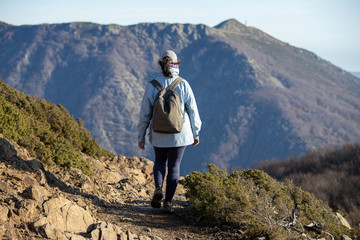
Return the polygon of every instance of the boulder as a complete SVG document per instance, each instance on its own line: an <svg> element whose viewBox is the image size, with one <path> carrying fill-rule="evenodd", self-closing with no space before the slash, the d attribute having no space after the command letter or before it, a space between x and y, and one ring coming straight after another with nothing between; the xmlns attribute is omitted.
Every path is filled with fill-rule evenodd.
<svg viewBox="0 0 360 240"><path fill-rule="evenodd" d="M106 181L109 183L116 183L125 178L123 177L125 176L120 175L118 172L109 170L106 173Z"/></svg>
<svg viewBox="0 0 360 240"><path fill-rule="evenodd" d="M40 203L34 200L30 199L26 199L22 201L21 200L19 211L18 209L18 214L20 218L23 222L33 222L39 219L40 214L39 205Z"/></svg>
<svg viewBox="0 0 360 240"><path fill-rule="evenodd" d="M6 222L8 219L9 210L6 206L0 205L0 221L2 221Z"/></svg>
<svg viewBox="0 0 360 240"><path fill-rule="evenodd" d="M94 221L90 213L89 212L63 197L56 197L58 198L53 198L44 203L43 207L46 217L42 218L33 225L37 228L39 228L47 224L51 224L56 230L71 232L76 233L82 233L86 232L88 228Z"/></svg>
<svg viewBox="0 0 360 240"><path fill-rule="evenodd" d="M6 139L0 138L0 159L8 160L13 158L17 156L17 151L15 149Z"/></svg>
<svg viewBox="0 0 360 240"><path fill-rule="evenodd" d="M119 239L123 240L127 240L128 238L124 232L117 226L106 222L101 222L99 223L93 224L90 228L91 239L94 240L115 240Z"/></svg>
<svg viewBox="0 0 360 240"><path fill-rule="evenodd" d="M342 225L349 229L351 229L351 227L349 223L340 213L336 212L336 215L338 219L341 223Z"/></svg>
<svg viewBox="0 0 360 240"><path fill-rule="evenodd" d="M34 185L30 187L24 190L24 191L22 194L24 198L32 199L36 201L41 203L46 200L48 199L49 193L45 188L38 185Z"/></svg>
<svg viewBox="0 0 360 240"><path fill-rule="evenodd" d="M34 159L26 161L27 166L28 165L32 172L35 172L39 170L44 171L44 166L40 161L36 159Z"/></svg>
<svg viewBox="0 0 360 240"><path fill-rule="evenodd" d="M38 231L43 237L51 239L62 240L68 240L68 239L63 231L60 230L55 227L54 226L54 225L50 223L47 223L43 225L38 227Z"/></svg>
<svg viewBox="0 0 360 240"><path fill-rule="evenodd" d="M24 186L29 187L37 184L37 180L36 180L33 178L29 176L25 176L23 180L23 182Z"/></svg>

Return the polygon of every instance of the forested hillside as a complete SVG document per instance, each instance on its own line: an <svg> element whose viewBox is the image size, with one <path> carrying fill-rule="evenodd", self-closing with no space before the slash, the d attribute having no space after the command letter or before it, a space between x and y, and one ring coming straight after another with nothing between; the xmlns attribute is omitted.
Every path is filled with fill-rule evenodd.
<svg viewBox="0 0 360 240"><path fill-rule="evenodd" d="M315 149L299 157L292 157L283 162L274 159L260 164L257 168L262 169L272 176L279 180L291 179L295 185L300 186L305 190L315 194L319 198L329 203L332 208L348 214L348 218L354 225L358 225L360 221L360 143L353 144L344 144L340 149L326 148Z"/></svg>

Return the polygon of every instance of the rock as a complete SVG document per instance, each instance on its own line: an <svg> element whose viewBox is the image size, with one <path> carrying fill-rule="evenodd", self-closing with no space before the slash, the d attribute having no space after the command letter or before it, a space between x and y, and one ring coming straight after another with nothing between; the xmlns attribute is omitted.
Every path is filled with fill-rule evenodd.
<svg viewBox="0 0 360 240"><path fill-rule="evenodd" d="M94 224L90 227L91 231L90 233L91 235L91 239L94 240L117 240L118 238L118 234L120 235L122 232L118 227L113 225L109 223L103 222L99 222L101 223Z"/></svg>
<svg viewBox="0 0 360 240"><path fill-rule="evenodd" d="M74 235L70 237L70 240L85 240L87 239L80 235Z"/></svg>
<svg viewBox="0 0 360 240"><path fill-rule="evenodd" d="M38 231L43 237L52 239L61 240L68 240L68 239L63 231L56 228L53 224L49 223L46 223L45 225L39 226Z"/></svg>
<svg viewBox="0 0 360 240"><path fill-rule="evenodd" d="M32 199L37 201L41 203L45 200L47 200L49 195L49 193L45 188L38 185L34 185L26 189L25 190L22 194L24 198Z"/></svg>
<svg viewBox="0 0 360 240"><path fill-rule="evenodd" d="M133 183L140 184L141 184L141 185L146 183L146 179L144 174L142 173L135 174L131 176Z"/></svg>
<svg viewBox="0 0 360 240"><path fill-rule="evenodd" d="M23 180L24 185L28 187L37 184L37 182L34 178L27 176L25 176Z"/></svg>
<svg viewBox="0 0 360 240"><path fill-rule="evenodd" d="M21 235L20 235L18 230L14 227L14 224L10 221L8 222L4 222L2 223L4 224L0 224L0 233L1 239L10 239L12 240L22 239ZM0 222L1 223L1 220ZM1 227L2 226L4 227Z"/></svg>
<svg viewBox="0 0 360 240"><path fill-rule="evenodd" d="M99 240L117 240L117 235L115 231L113 230L115 229L109 228L103 228L105 229L101 229L101 239Z"/></svg>
<svg viewBox="0 0 360 240"><path fill-rule="evenodd" d="M92 235L90 235L92 240L99 240L100 236L100 229L96 229L92 230L90 234Z"/></svg>
<svg viewBox="0 0 360 240"><path fill-rule="evenodd" d="M18 214L20 218L23 222L33 222L39 219L40 213L40 211L38 207L39 206L39 202L29 199L27 199L21 202L21 206L18 211Z"/></svg>
<svg viewBox="0 0 360 240"><path fill-rule="evenodd" d="M106 181L110 183L116 183L125 178L123 177L125 176L123 176L117 172L113 171L107 171L107 177Z"/></svg>
<svg viewBox="0 0 360 240"><path fill-rule="evenodd" d="M154 236L153 239L156 240L163 240L163 239L157 236Z"/></svg>
<svg viewBox="0 0 360 240"><path fill-rule="evenodd" d="M39 160L35 159L31 160L26 161L27 166L28 165L32 172L35 172L39 170L44 170L44 166L43 165Z"/></svg>
<svg viewBox="0 0 360 240"><path fill-rule="evenodd" d="M146 236L141 235L140 237L139 235L139 240L150 240L152 239Z"/></svg>
<svg viewBox="0 0 360 240"><path fill-rule="evenodd" d="M2 221L6 222L8 219L9 210L6 206L0 205L0 221Z"/></svg>
<svg viewBox="0 0 360 240"><path fill-rule="evenodd" d="M349 229L351 229L351 227L347 220L343 217L340 213L336 212L336 215L338 219L341 223L342 225Z"/></svg>
<svg viewBox="0 0 360 240"><path fill-rule="evenodd" d="M93 218L89 212L63 197L56 197L58 198L53 198L44 203L43 208L44 208L45 216L35 223L35 227L37 228L49 223L53 225L56 229L62 231L66 231L75 233L86 232L89 226L89 225L93 224Z"/></svg>
<svg viewBox="0 0 360 240"><path fill-rule="evenodd" d="M120 236L120 240L128 240L128 238L126 234L127 233L125 233L121 231L119 233L118 231L119 238Z"/></svg>
<svg viewBox="0 0 360 240"><path fill-rule="evenodd" d="M83 191L90 192L94 190L94 185L90 178L86 176L87 177L81 184L81 188Z"/></svg>
<svg viewBox="0 0 360 240"><path fill-rule="evenodd" d="M12 172L8 172L7 175L14 180L19 181L23 181L23 175Z"/></svg>
<svg viewBox="0 0 360 240"><path fill-rule="evenodd" d="M0 220L0 239L4 239L3 236L5 233L6 229L5 224L7 222Z"/></svg>
<svg viewBox="0 0 360 240"><path fill-rule="evenodd" d="M40 170L36 171L35 174L36 178L41 186L45 186L47 183L46 177L44 172Z"/></svg>
<svg viewBox="0 0 360 240"><path fill-rule="evenodd" d="M178 182L179 184L184 185L186 181L185 177L181 176L180 175Z"/></svg>
<svg viewBox="0 0 360 240"><path fill-rule="evenodd" d="M127 231L128 240L134 240L138 237L134 234L133 235L130 231Z"/></svg>
<svg viewBox="0 0 360 240"><path fill-rule="evenodd" d="M8 187L6 183L7 182L0 182L0 192L7 192Z"/></svg>
<svg viewBox="0 0 360 240"><path fill-rule="evenodd" d="M17 151L15 149L6 139L0 138L0 159L8 160L13 158L17 156Z"/></svg>

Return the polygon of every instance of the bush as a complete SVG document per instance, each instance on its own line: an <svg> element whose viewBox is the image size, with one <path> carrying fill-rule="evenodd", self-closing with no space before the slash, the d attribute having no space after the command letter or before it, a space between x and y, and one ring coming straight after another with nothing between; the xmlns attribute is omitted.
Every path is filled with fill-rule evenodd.
<svg viewBox="0 0 360 240"><path fill-rule="evenodd" d="M265 236L270 239L302 239L304 233L309 237L322 237L329 238L330 234L338 239L342 234L350 234L349 230L343 226L337 219L335 214L327 204L322 201L317 199L311 194L296 187L290 182L278 182L262 171L256 170L237 171L229 173L216 167L215 165L209 164L209 172L202 173L198 172L192 172L186 179L185 187L187 191L186 195L189 200L194 206L197 213L219 224L229 224L235 227L241 228L250 238ZM305 227L312 223L316 225L311 229L318 228L318 232L311 231Z"/></svg>
<svg viewBox="0 0 360 240"><path fill-rule="evenodd" d="M296 186L300 186L305 190L314 194L318 198L329 203L329 205L335 211L340 211L348 214L347 219L354 225L359 225L360 221L360 155L360 143L345 143L340 147L335 149L330 147L314 149L298 157L292 157L282 162L274 159L270 161L266 161L259 164L255 167L266 172L273 177L281 181L287 178L292 180Z"/></svg>
<svg viewBox="0 0 360 240"><path fill-rule="evenodd" d="M92 174L89 164L81 158L80 151L90 156L96 157L105 156L112 157L114 154L99 147L98 143L91 136L90 132L83 128L83 123L81 119L75 121L68 111L62 105L56 105L45 100L35 97L31 97L8 86L0 81L0 131L5 137L13 140L23 147L27 149L31 155L37 158L49 166L57 165L63 167L75 167L80 169L88 175Z"/></svg>

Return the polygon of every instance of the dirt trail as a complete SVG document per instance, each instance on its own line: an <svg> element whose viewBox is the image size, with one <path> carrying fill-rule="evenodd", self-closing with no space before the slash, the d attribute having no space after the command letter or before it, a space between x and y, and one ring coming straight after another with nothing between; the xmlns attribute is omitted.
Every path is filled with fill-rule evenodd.
<svg viewBox="0 0 360 240"><path fill-rule="evenodd" d="M153 162L143 158L118 156L114 158L106 158L96 159L83 155L93 169L94 175L90 177L83 174L80 170L73 168L66 169L57 167L47 169L37 160L32 158L25 149L21 148L14 142L3 139L0 134L0 238L7 239L46 239L35 225L38 220L46 215L42 205L51 198L63 197L89 212L94 219L94 223L104 222L116 226L127 234L127 240L139 240L204 239L239 239L230 231L207 226L202 220L190 214L189 205L185 197L185 188L179 184L173 203L175 212L170 214L163 212L159 209L154 209L149 205L154 189L152 171ZM70 233L54 239L93 239L90 233ZM36 185L40 188L39 198L34 196L26 197L24 193ZM79 234L75 238L73 234Z"/></svg>

